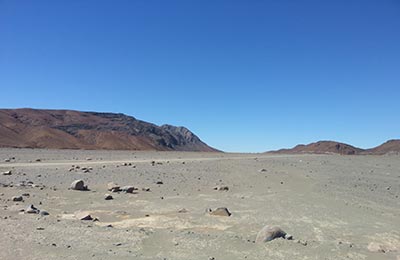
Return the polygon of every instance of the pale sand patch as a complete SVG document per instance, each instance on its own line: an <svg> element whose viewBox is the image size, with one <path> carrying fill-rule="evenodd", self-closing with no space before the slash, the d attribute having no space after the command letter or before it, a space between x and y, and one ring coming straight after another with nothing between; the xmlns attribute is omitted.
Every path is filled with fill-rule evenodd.
<svg viewBox="0 0 400 260"><path fill-rule="evenodd" d="M222 231L227 229L232 226L224 223L214 224L207 224L193 223L190 219L186 219L181 217L174 217L162 215L163 216L152 216L140 218L131 218L113 222L96 222L96 225L102 226L106 226L111 225L116 228L130 228L135 227L144 228L165 229L172 228L176 230L190 229L205 230L218 230Z"/></svg>

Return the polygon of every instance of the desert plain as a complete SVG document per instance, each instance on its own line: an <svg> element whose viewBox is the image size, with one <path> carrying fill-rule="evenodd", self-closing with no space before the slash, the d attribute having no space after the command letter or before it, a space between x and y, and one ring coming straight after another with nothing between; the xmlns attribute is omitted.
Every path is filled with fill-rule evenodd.
<svg viewBox="0 0 400 260"><path fill-rule="evenodd" d="M192 259L196 260L265 259L400 259L400 156L395 154L379 156L369 155L348 156L334 155L236 154L228 153L60 150L2 148L0 154L0 259L122 259ZM276 226L291 235L292 239L278 238L268 242L255 243L257 234L265 225ZM135 190L128 192L107 190L110 182L120 186L133 186ZM83 180L88 187L86 191L74 190L69 187L74 180ZM231 216L212 215L207 211L226 206ZM26 213L30 204L39 210L35 213ZM79 216L90 215L91 220L81 220ZM105 194L111 195L113 199L105 200Z"/></svg>

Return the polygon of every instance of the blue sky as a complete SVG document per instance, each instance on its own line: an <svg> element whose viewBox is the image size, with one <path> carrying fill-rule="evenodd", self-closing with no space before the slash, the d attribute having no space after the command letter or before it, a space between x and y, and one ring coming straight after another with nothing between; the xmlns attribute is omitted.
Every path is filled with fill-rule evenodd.
<svg viewBox="0 0 400 260"><path fill-rule="evenodd" d="M169 1L114 1L88 0L48 1L0 0L0 72L1 108L29 107L38 108L58 108L91 111L121 112L157 124L185 125L209 144L226 151L258 152L322 140L337 140L365 148L377 145L388 139L400 137L400 0L343 0L321 1L316 0L244 1L233 0Z"/></svg>

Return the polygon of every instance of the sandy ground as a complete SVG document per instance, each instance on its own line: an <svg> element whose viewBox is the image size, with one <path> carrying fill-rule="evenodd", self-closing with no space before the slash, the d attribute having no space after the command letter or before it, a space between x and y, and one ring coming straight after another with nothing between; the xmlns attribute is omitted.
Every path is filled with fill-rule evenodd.
<svg viewBox="0 0 400 260"><path fill-rule="evenodd" d="M46 150L16 149L0 149L0 255L0 259L202 259L336 259L400 259L400 156L281 155L159 152ZM255 243L256 234L265 225L278 226L293 236L294 240L277 239L266 243ZM138 188L133 194L108 192L107 185L111 181L122 185L132 185ZM228 207L231 217L213 216L206 213L206 208ZM70 183L78 179L83 179L91 191L77 191L69 189ZM29 214L22 212L30 203L51 215ZM81 221L74 216L80 211L86 211L99 221ZM93 168L90 172L84 172L80 169L69 171L72 165ZM217 191L212 188L218 185L229 186L229 191ZM23 195L23 202L12 201L12 197ZM115 199L104 200L105 193L110 193ZM1 175L11 169L11 175ZM151 191L141 191L148 186ZM126 167L122 163L132 163ZM3 160L15 157L8 162Z"/></svg>

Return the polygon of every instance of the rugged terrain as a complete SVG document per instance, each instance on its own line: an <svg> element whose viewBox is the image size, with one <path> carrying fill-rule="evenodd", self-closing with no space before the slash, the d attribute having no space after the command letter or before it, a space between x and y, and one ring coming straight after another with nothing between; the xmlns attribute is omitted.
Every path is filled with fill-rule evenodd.
<svg viewBox="0 0 400 260"><path fill-rule="evenodd" d="M0 259L158 259L198 260L271 259L400 259L400 157L394 154L382 156L296 155L159 152L103 151L23 149L0 149L0 236L1 242ZM280 238L264 243L255 243L257 234L265 225L277 226L293 236L292 240ZM110 181L123 186L130 185L135 187L132 193L108 191ZM70 190L72 181L82 179L88 187L88 191ZM227 207L232 216L211 215L207 209L213 209ZM31 204L40 210L38 214L26 212ZM82 214L89 214L93 220L80 220ZM114 199L105 201L105 194L110 194Z"/></svg>
<svg viewBox="0 0 400 260"><path fill-rule="evenodd" d="M90 112L84 112L68 110L11 109L10 109L0 109L0 147L37 148L85 149L133 150L154 150L167 151L171 150L182 151L196 151L211 152L216 150L203 142L195 135L185 127L177 127L169 125L165 125L159 126L136 119L133 117L122 114Z"/></svg>

